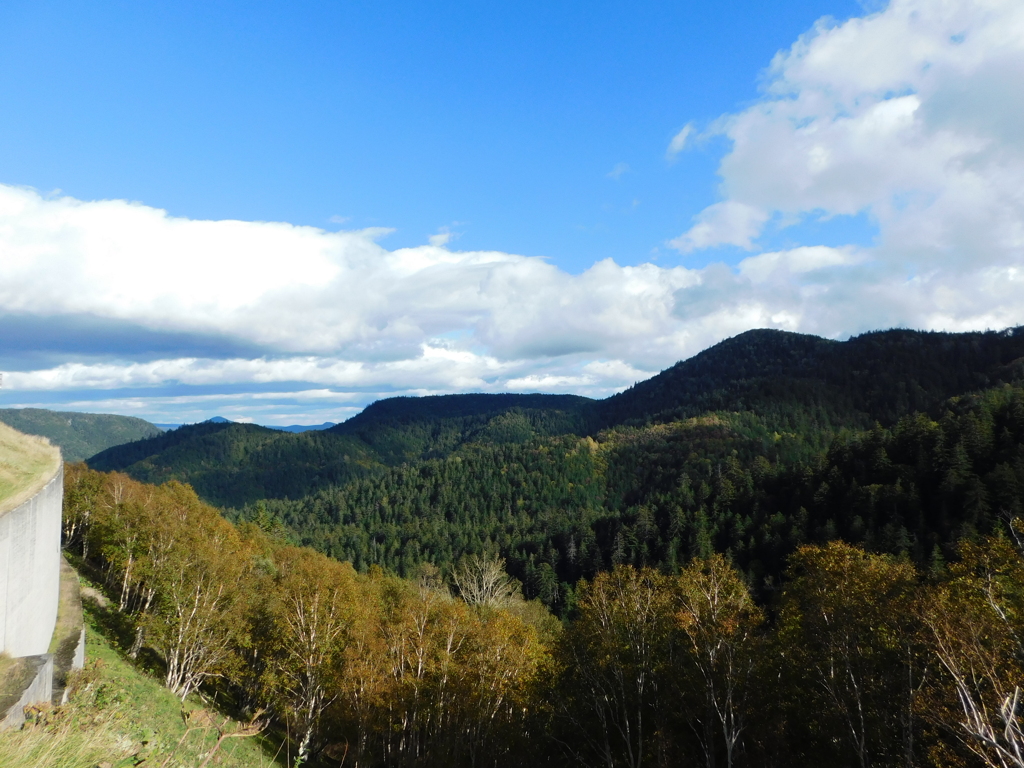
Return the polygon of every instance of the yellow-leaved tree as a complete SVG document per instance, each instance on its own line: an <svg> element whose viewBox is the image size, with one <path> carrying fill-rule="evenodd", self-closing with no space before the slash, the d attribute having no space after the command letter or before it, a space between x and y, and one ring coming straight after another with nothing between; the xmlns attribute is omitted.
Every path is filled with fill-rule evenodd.
<svg viewBox="0 0 1024 768"><path fill-rule="evenodd" d="M744 729L746 712L756 657L758 629L763 622L763 612L754 604L746 584L737 570L719 553L710 557L694 559L674 581L675 606L674 623L680 646L678 661L681 673L674 678L681 690L676 693L683 702L702 748L706 766L712 768L717 765L717 744L724 746L725 765L732 768Z"/></svg>
<svg viewBox="0 0 1024 768"><path fill-rule="evenodd" d="M941 672L928 699L924 714L946 734L952 734L983 763L994 768L1024 768L1024 704L1021 687L1024 683L1024 560L1018 545L1004 538L993 538L977 543L965 542L960 545L960 561L950 568L950 578L933 590L922 604L921 616L930 646ZM947 751L940 741L939 752Z"/></svg>

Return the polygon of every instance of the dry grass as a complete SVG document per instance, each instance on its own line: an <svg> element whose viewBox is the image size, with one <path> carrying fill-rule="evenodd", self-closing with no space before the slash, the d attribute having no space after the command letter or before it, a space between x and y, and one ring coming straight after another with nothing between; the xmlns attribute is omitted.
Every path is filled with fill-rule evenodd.
<svg viewBox="0 0 1024 768"><path fill-rule="evenodd" d="M257 730L209 711L197 700L190 699L183 708L182 703L156 680L133 666L97 630L96 625L88 621L87 668L70 675L68 703L57 707L44 705L26 710L27 722L22 729L0 733L0 768L126 768L141 765L157 768L197 768L201 766L224 768L281 768L261 746Z"/></svg>
<svg viewBox="0 0 1024 768"><path fill-rule="evenodd" d="M70 696L67 704L57 707L44 704L26 708L26 723L22 729L4 732L0 741L0 768L94 768L99 765L121 766L134 765L136 761L130 758L140 753L140 745L126 733L130 726L131 704L123 700L105 677L101 664L94 663L85 670L72 673L69 683Z"/></svg>
<svg viewBox="0 0 1024 768"><path fill-rule="evenodd" d="M44 438L22 434L0 422L0 515L16 507L37 492L58 470L61 459L59 449L53 446Z"/></svg>
<svg viewBox="0 0 1024 768"><path fill-rule="evenodd" d="M122 760L132 755L135 745L119 732L118 721L124 714L111 710L100 715L87 714L83 711L72 712L65 709L61 716L50 721L48 712L38 713L36 722L20 731L6 732L0 740L0 768L89 768L105 762L120 765Z"/></svg>

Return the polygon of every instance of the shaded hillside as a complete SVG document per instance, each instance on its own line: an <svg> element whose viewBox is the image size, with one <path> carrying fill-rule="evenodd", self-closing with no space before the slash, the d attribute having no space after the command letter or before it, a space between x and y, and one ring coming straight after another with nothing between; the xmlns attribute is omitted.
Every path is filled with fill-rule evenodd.
<svg viewBox="0 0 1024 768"><path fill-rule="evenodd" d="M465 395L421 398L396 398L376 402L358 416L329 430L291 433L253 425L211 421L181 427L150 439L111 448L88 459L89 467L102 471L122 471L141 481L155 483L175 479L191 484L202 497L212 503L238 506L260 498L298 498L315 490L341 484L374 469L445 456L466 442L521 443L536 438L583 430L583 409L593 402L583 397L538 395Z"/></svg>
<svg viewBox="0 0 1024 768"><path fill-rule="evenodd" d="M650 421L672 421L712 411L753 411L772 421L791 428L869 427L876 421L889 425L906 414L933 409L947 398L1006 382L1024 379L1024 327L997 332L946 333L893 330L868 333L840 343L813 336L770 330L753 330L724 341L619 394L598 403L596 409L601 426Z"/></svg>
<svg viewBox="0 0 1024 768"><path fill-rule="evenodd" d="M148 438L161 434L162 430L154 425L139 418L116 415L50 411L46 409L27 408L23 409L0 409L0 421L24 433L42 436L61 448L64 459L68 461L81 461L110 447Z"/></svg>
<svg viewBox="0 0 1024 768"><path fill-rule="evenodd" d="M422 397L398 397L377 401L356 416L332 428L329 432L357 437L377 452L386 464L395 465L405 462L445 456L465 442L506 443L523 443L534 437L568 434L586 434L590 428L590 410L595 401L583 397L566 395L519 394L468 394Z"/></svg>
<svg viewBox="0 0 1024 768"><path fill-rule="evenodd" d="M759 450L776 450L772 435L787 436L779 460L789 462L822 452L842 430L870 428L876 421L890 426L907 413L932 412L949 398L1005 382L1024 380L1024 328L1001 332L953 334L895 330L868 334L843 342L772 330L750 331L723 342L606 401L555 395L475 394L380 400L353 418L326 431L292 434L241 424L209 424L184 427L157 438L109 450L88 461L94 469L123 471L149 483L175 478L192 484L207 501L237 507L259 498L298 498L384 468L444 459L468 445L529 445L561 435L596 436L603 429L680 421L713 412L749 415Z"/></svg>
<svg viewBox="0 0 1024 768"><path fill-rule="evenodd" d="M184 426L154 438L111 448L90 458L88 466L103 471L122 471L143 482L161 483L174 479L191 484L204 499L217 504L237 504L263 498L297 498L318 487L346 482L379 463L371 450L354 438L317 431L295 434L247 424L205 422Z"/></svg>

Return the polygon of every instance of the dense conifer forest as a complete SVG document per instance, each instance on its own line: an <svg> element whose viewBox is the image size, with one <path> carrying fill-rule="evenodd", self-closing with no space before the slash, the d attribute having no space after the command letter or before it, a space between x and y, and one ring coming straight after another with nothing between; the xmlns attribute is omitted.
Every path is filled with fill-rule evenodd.
<svg viewBox="0 0 1024 768"><path fill-rule="evenodd" d="M106 581L123 615L126 652L150 656L179 696L199 689L243 714L260 714L286 733L303 759L326 765L386 765L1021 766L1024 741L1019 719L1024 641L1024 328L998 333L947 334L888 331L840 342L770 331L744 333L605 401L545 395L474 395L380 400L354 419L319 433L287 434L245 425L205 423L108 450L67 471L65 546Z"/></svg>

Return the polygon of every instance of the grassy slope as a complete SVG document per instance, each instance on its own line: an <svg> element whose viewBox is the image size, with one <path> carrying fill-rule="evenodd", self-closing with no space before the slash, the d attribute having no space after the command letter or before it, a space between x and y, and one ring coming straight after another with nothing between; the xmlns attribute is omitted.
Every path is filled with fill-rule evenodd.
<svg viewBox="0 0 1024 768"><path fill-rule="evenodd" d="M17 506L37 491L56 471L60 461L60 453L45 440L20 433L4 424L0 424L0 515Z"/></svg>
<svg viewBox="0 0 1024 768"><path fill-rule="evenodd" d="M91 768L105 763L113 768L137 765L144 757L146 765L162 766L167 758L167 767L199 766L217 740L211 729L193 731L182 741L186 728L182 713L190 711L193 724L204 717L201 700L190 698L184 705L153 676L131 664L110 637L111 614L90 601L85 602L85 616L87 631L87 668L73 685L74 692L66 706L41 711L23 731L5 734L0 741L0 768ZM256 738L232 738L226 740L210 764L229 768L281 766ZM209 710L215 723L221 724L225 716ZM238 723L227 721L226 731L238 729Z"/></svg>
<svg viewBox="0 0 1024 768"><path fill-rule="evenodd" d="M61 448L66 461L81 461L109 447L155 436L162 432L159 428L142 419L117 415L51 411L46 409L26 408L22 409L0 409L0 421L5 423L24 433L42 436Z"/></svg>

